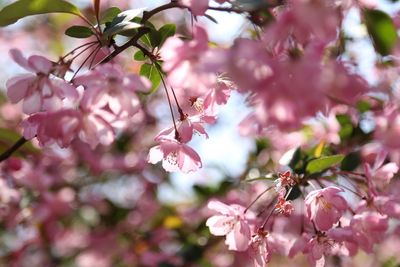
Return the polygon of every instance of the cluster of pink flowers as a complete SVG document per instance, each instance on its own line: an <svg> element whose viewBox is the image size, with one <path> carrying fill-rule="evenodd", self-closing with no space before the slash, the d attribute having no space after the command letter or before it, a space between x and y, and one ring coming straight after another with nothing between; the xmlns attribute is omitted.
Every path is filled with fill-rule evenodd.
<svg viewBox="0 0 400 267"><path fill-rule="evenodd" d="M94 148L99 144L108 145L114 141L117 130L126 126L135 114L140 114L140 103L136 92L146 92L152 84L145 78L134 74L125 74L119 65L110 63L102 65L84 75L76 77L71 83L57 77L57 69L63 67L40 56L32 56L26 60L18 50L12 50L10 54L19 65L34 73L32 74L23 74L11 79L7 83L7 93L13 104L23 100L23 111L30 116L23 121L24 137L30 139L36 137L41 145L56 143L62 147L68 147L75 138L79 138ZM78 93L80 86L83 90Z"/></svg>
<svg viewBox="0 0 400 267"><path fill-rule="evenodd" d="M161 51L161 55L164 60L163 68L168 74L168 83L171 87L173 94L177 93L176 103L179 109L179 121L174 122L174 127L169 128L161 131L155 139L160 144L150 150L149 157L149 162L154 164L162 160L164 169L168 171L176 171L189 172L198 170L202 165L199 155L191 148L185 144L191 141L195 133L209 137L204 128L206 124L214 124L217 118L218 107L227 103L232 86L229 82L217 77L220 67L213 56L216 55L216 50L208 48L208 39L206 31L202 28L197 26L194 31L193 39L187 42L182 41L179 37L173 37L168 39Z"/></svg>

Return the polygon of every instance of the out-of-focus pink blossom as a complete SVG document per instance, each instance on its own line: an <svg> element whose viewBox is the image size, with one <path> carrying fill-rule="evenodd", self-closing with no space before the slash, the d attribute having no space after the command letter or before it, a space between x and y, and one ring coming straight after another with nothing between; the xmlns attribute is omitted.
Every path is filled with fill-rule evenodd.
<svg viewBox="0 0 400 267"><path fill-rule="evenodd" d="M249 243L251 239L251 232L250 227L247 221L244 213L245 209L241 206L236 204L228 205L218 201L210 201L208 204L208 208L212 210L217 211L221 215L215 215L211 217L207 220L206 224L209 228L212 234L218 236L226 236L226 240L225 242L230 250L245 251L249 247Z"/></svg>
<svg viewBox="0 0 400 267"><path fill-rule="evenodd" d="M49 110L53 110L63 105L62 104L61 100L67 97L73 100L78 99L78 94L74 86L60 79L52 79L49 77L53 70L54 63L41 56L31 56L27 59L25 59L19 50L13 49L10 53L15 62L27 70L35 74L21 74L9 80L6 85L7 89L7 95L12 103L16 103L23 100L23 111L27 114L34 114L42 109Z"/></svg>
<svg viewBox="0 0 400 267"><path fill-rule="evenodd" d="M103 108L107 106L115 116L126 115L132 115L137 112L140 107L139 100L135 92L141 91L144 92L149 90L151 86L150 81L143 77L138 76L134 74L125 74L120 65L108 63L108 64L100 65L95 69L74 79L74 84L84 86L86 90L81 101L82 105L89 106L93 109L98 108Z"/></svg>
<svg viewBox="0 0 400 267"><path fill-rule="evenodd" d="M391 151L400 148L400 138L398 138L400 131L400 114L397 107L391 105L386 107L381 113L376 114L375 118L376 130L374 131L374 135L375 139L379 141L387 150Z"/></svg>
<svg viewBox="0 0 400 267"><path fill-rule="evenodd" d="M373 245L384 239L384 235L388 228L388 217L379 213L374 211L369 211L367 210L353 216L349 226L347 226L340 228L331 229L328 233L329 236L340 242L347 242L361 248L368 253L371 253L373 250Z"/></svg>
<svg viewBox="0 0 400 267"><path fill-rule="evenodd" d="M82 127L82 120L80 112L70 109L66 109L51 113L45 113L43 112L32 115L21 123L24 130L24 137L29 140L36 136L40 144L44 146L55 142L62 148L68 147L72 140L76 138Z"/></svg>
<svg viewBox="0 0 400 267"><path fill-rule="evenodd" d="M311 41L327 44L332 41L337 37L337 32L340 22L339 14L335 10L333 3L324 1L292 1L290 7L279 14L277 20L269 27L267 29L264 36L266 43L277 49L276 45L289 39L294 36L294 39L302 44L306 44Z"/></svg>
<svg viewBox="0 0 400 267"><path fill-rule="evenodd" d="M293 244L289 252L289 257L294 257L297 253L301 252L307 255L308 261L309 259L310 266L319 267L325 267L325 255L333 254L335 247L336 243L333 239L329 237L324 234L319 233L315 236L311 237L308 233L303 233L303 235L296 240Z"/></svg>
<svg viewBox="0 0 400 267"><path fill-rule="evenodd" d="M386 150L381 150L377 155L374 162L373 166L367 163L364 164L364 169L368 184L369 192L370 196L377 196L378 194L376 187L382 188L388 184L393 177L395 173L397 173L399 169L398 165L396 163L392 162L384 164L384 162L388 154Z"/></svg>
<svg viewBox="0 0 400 267"><path fill-rule="evenodd" d="M208 0L180 0L180 3L188 7L193 14L193 15L198 16L204 15L204 14L208 8Z"/></svg>
<svg viewBox="0 0 400 267"><path fill-rule="evenodd" d="M337 223L347 208L347 202L343 197L338 194L344 190L335 186L330 186L323 189L313 191L308 194L305 200L305 203L307 211L307 215L311 221L313 221L317 229L322 231L326 231L330 229L335 223Z"/></svg>
<svg viewBox="0 0 400 267"><path fill-rule="evenodd" d="M164 61L163 69L168 75L168 82L173 88L188 89L192 90L195 92L207 92L209 88L215 85L217 80L216 72L218 71L219 63L225 58L223 54L213 50L209 50L208 45L208 39L207 32L199 26L196 26L193 33L194 35L192 40L188 41L184 41L177 37L173 37L168 39L161 50L161 56Z"/></svg>

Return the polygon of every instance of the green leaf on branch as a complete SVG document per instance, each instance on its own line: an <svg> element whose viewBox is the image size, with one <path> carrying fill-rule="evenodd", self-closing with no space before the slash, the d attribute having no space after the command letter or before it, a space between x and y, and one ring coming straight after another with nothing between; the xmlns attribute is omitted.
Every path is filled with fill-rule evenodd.
<svg viewBox="0 0 400 267"><path fill-rule="evenodd" d="M138 51L134 54L134 60L139 61L145 61L147 58L145 54L140 50Z"/></svg>
<svg viewBox="0 0 400 267"><path fill-rule="evenodd" d="M94 34L90 28L83 26L72 26L65 31L65 34L71 37L78 38L87 38L93 35L95 35Z"/></svg>
<svg viewBox="0 0 400 267"><path fill-rule="evenodd" d="M100 23L103 24L107 22L111 22L121 11L118 7L111 7L104 11L100 18Z"/></svg>
<svg viewBox="0 0 400 267"><path fill-rule="evenodd" d="M306 171L310 174L321 172L331 167L340 163L341 163L345 156L341 155L332 155L334 156L330 156L322 157L317 159L311 160L308 164L306 168Z"/></svg>
<svg viewBox="0 0 400 267"><path fill-rule="evenodd" d="M167 24L163 26L158 30L158 31L160 35L160 41L159 45L160 47L163 45L167 38L171 37L171 36L175 35L176 29L176 28L175 24Z"/></svg>
<svg viewBox="0 0 400 267"><path fill-rule="evenodd" d="M120 13L116 16L113 19L107 26L104 31L103 36L106 39L114 35L118 34L141 27L141 23L133 22L133 19L142 13L144 9L140 8L138 9L134 9L125 11Z"/></svg>
<svg viewBox="0 0 400 267"><path fill-rule="evenodd" d="M369 34L372 39L375 48L377 52L384 56L389 55L396 43L398 38L396 28L390 16L384 12L379 10L365 9L364 12L364 18L367 29Z"/></svg>
<svg viewBox="0 0 400 267"><path fill-rule="evenodd" d="M341 167L340 165L341 170L346 171L352 171L356 169L361 163L361 157L359 152L352 152L346 155L346 156L341 163Z"/></svg>
<svg viewBox="0 0 400 267"><path fill-rule="evenodd" d="M146 63L142 65L140 69L140 75L141 75L149 79L152 83L152 87L148 94L150 94L154 93L159 86L161 81L161 77L156 65L154 64L150 64Z"/></svg>
<svg viewBox="0 0 400 267"><path fill-rule="evenodd" d="M78 16L82 16L80 10L74 5L66 1L60 0L19 0L9 5L4 7L0 12L0 26L6 26L12 24L16 22L20 19L28 16L41 14L54 13L66 13L73 14Z"/></svg>
<svg viewBox="0 0 400 267"><path fill-rule="evenodd" d="M140 41L147 45L147 46L152 48L157 47L160 45L161 40L161 36L159 32L156 29L150 28L150 32L144 35L140 38Z"/></svg>

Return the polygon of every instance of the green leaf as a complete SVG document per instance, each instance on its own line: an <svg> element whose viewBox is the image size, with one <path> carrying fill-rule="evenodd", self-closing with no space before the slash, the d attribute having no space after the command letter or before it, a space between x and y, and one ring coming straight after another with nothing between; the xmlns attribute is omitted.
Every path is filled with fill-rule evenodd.
<svg viewBox="0 0 400 267"><path fill-rule="evenodd" d="M112 36L118 34L122 33L129 30L135 29L141 27L141 23L133 22L132 20L143 12L144 9L140 8L136 9L134 9L125 11L120 13L112 20L110 24L108 24L104 31L103 36L103 38L107 39Z"/></svg>
<svg viewBox="0 0 400 267"><path fill-rule="evenodd" d="M379 10L365 9L364 12L364 18L367 29L369 34L372 39L375 48L377 52L384 56L389 55L395 45L398 38L396 28L390 16L384 12Z"/></svg>
<svg viewBox="0 0 400 267"><path fill-rule="evenodd" d="M147 58L145 54L144 56L144 53L140 50L138 51L134 54L134 60L139 61L145 61Z"/></svg>
<svg viewBox="0 0 400 267"><path fill-rule="evenodd" d="M362 101L358 101L356 105L357 109L360 113L364 113L370 110L371 108L371 104L369 102L361 100Z"/></svg>
<svg viewBox="0 0 400 267"><path fill-rule="evenodd" d="M310 174L317 173L327 169L328 168L338 164L344 159L344 155L332 155L334 156L330 156L322 157L317 159L311 160L308 164L306 168L306 171Z"/></svg>
<svg viewBox="0 0 400 267"><path fill-rule="evenodd" d="M90 28L83 26L72 26L65 31L65 34L71 37L78 38L87 38L95 34L90 30Z"/></svg>
<svg viewBox="0 0 400 267"><path fill-rule="evenodd" d="M161 34L156 30L151 30L149 34L150 38L150 40L152 47L159 47L161 42Z"/></svg>
<svg viewBox="0 0 400 267"><path fill-rule="evenodd" d="M343 114L339 114L337 115L336 116L336 120L337 119L341 127L340 132L339 130L339 135L342 140L350 138L352 136L354 129L351 119L348 115Z"/></svg>
<svg viewBox="0 0 400 267"><path fill-rule="evenodd" d="M161 47L163 45L167 38L171 37L171 36L175 35L176 29L176 28L175 24L167 24L163 26L159 29L160 38L160 42L159 46Z"/></svg>
<svg viewBox="0 0 400 267"><path fill-rule="evenodd" d="M160 45L161 39L161 34L155 29L150 28L150 32L142 36L140 39L143 43L152 48L157 47Z"/></svg>
<svg viewBox="0 0 400 267"><path fill-rule="evenodd" d="M104 11L100 18L100 22L101 24L105 24L106 22L110 22L122 11L117 7L111 7Z"/></svg>
<svg viewBox="0 0 400 267"><path fill-rule="evenodd" d="M340 165L341 170L348 171L352 171L356 169L361 163L361 157L359 152L352 152L346 155L346 156L341 163L341 167Z"/></svg>
<svg viewBox="0 0 400 267"><path fill-rule="evenodd" d="M82 16L81 12L77 7L70 3L66 1L60 0L19 0L3 8L0 12L0 26L6 26L12 24L16 22L20 19L28 16L40 14L53 13L66 13L73 14L78 16Z"/></svg>
<svg viewBox="0 0 400 267"><path fill-rule="evenodd" d="M148 94L150 94L154 93L159 86L161 81L161 77L159 71L156 66L155 64L150 64L146 63L142 65L140 71L140 75L147 77L152 83L153 86Z"/></svg>

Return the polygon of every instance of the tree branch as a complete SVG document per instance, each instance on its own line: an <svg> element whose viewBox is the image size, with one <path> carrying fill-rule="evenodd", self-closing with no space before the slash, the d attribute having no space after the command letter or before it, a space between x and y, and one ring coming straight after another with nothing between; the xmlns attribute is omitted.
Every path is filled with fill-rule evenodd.
<svg viewBox="0 0 400 267"><path fill-rule="evenodd" d="M17 142L8 149L1 154L0 155L0 162L1 162L7 159L17 150L27 142L29 140L27 140L23 137L21 137Z"/></svg>

